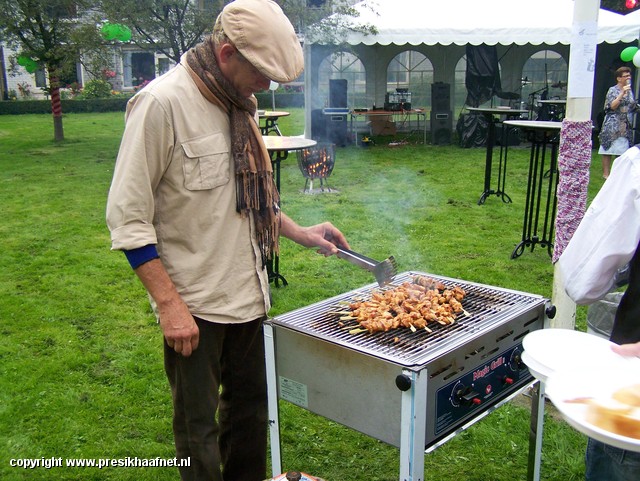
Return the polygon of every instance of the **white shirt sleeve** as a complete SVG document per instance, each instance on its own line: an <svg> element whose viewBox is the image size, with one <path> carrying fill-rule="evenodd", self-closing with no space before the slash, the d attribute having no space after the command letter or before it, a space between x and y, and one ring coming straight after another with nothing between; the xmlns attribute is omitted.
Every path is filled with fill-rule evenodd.
<svg viewBox="0 0 640 481"><path fill-rule="evenodd" d="M578 304L588 304L604 297L613 287L616 272L631 260L640 240L640 149L633 147L617 159L609 177L593 201L558 262L564 280L566 293Z"/></svg>

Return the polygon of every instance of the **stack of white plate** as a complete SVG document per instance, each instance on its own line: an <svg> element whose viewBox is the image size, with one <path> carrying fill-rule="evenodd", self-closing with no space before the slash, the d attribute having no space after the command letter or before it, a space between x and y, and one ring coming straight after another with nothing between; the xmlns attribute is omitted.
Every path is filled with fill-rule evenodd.
<svg viewBox="0 0 640 481"><path fill-rule="evenodd" d="M624 449L640 452L640 439L625 437L602 429L586 421L587 404L572 402L579 398L610 398L613 393L620 388L640 383L640 358L620 356L611 350L612 342L588 333L566 329L543 329L528 334L523 340L523 361L528 367L533 376L545 383L545 393L570 425L581 432L602 442Z"/></svg>
<svg viewBox="0 0 640 481"><path fill-rule="evenodd" d="M625 366L631 360L614 353L611 348L614 343L600 337L579 331L567 329L544 329L529 333L523 340L524 352L522 358L534 377L545 383L552 373L558 370L569 370L575 368L585 369L596 368L604 366L613 367L622 362Z"/></svg>

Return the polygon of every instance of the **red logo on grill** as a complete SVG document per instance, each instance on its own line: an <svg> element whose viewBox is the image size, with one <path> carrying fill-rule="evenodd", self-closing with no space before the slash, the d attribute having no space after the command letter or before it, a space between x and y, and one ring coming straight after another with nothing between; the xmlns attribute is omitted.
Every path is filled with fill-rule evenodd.
<svg viewBox="0 0 640 481"><path fill-rule="evenodd" d="M473 380L475 381L482 378L486 377L490 372L502 366L505 362L505 357L500 357L495 360L489 365L484 366L484 368L476 370L473 374Z"/></svg>

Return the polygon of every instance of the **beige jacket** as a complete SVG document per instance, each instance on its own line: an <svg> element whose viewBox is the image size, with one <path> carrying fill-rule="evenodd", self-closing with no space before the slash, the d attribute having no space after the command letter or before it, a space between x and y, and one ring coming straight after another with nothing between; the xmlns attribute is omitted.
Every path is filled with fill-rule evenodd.
<svg viewBox="0 0 640 481"><path fill-rule="evenodd" d="M114 250L128 250L156 243L160 257L172 280L193 315L215 322L226 323L250 321L266 314L270 308L267 273L263 268L251 218L241 217L236 211L236 189L233 160L230 155L230 137L228 115L202 97L184 66L179 65L155 80L128 102L126 117L126 125L119 152L107 204L107 220Z"/></svg>

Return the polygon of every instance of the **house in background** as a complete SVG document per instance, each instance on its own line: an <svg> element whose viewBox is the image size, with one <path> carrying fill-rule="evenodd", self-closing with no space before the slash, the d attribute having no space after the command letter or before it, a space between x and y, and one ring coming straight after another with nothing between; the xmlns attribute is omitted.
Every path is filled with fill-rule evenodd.
<svg viewBox="0 0 640 481"><path fill-rule="evenodd" d="M0 94L2 100L6 100L32 98L44 98L41 88L46 87L46 80L44 71L40 70L32 74L28 72L25 68L16 64L14 69L16 52L8 47L0 44Z"/></svg>
<svg viewBox="0 0 640 481"><path fill-rule="evenodd" d="M148 49L142 48L132 43L123 43L113 46L113 57L108 69L116 73L114 77L108 79L116 91L133 91L140 85L151 80L169 70L174 62L165 55L152 48ZM7 100L14 98L20 99L29 98L44 98L47 85L47 78L44 71L37 71L31 74L23 67L16 63L16 52L0 41L0 99ZM79 60L74 74L63 80L63 84L70 85L74 83L82 87L92 77L83 67ZM219 8L218 4L221 0L195 0L201 8L211 10ZM74 18L73 21L82 21L82 19ZM230 0L224 0L225 4Z"/></svg>
<svg viewBox="0 0 640 481"><path fill-rule="evenodd" d="M115 91L132 91L140 85L169 70L173 64L172 60L161 54L143 50L134 45L122 45L114 48L112 61L115 77L110 80ZM45 92L47 82L44 70L39 70L33 73L27 72L25 68L15 63L16 52L9 47L0 45L0 95L2 100L23 99L29 98L42 99L46 97ZM91 77L78 61L74 78L65 78L65 84L70 85L75 82L79 85L84 85Z"/></svg>
<svg viewBox="0 0 640 481"><path fill-rule="evenodd" d="M115 76L111 81L115 91L132 91L141 85L168 71L173 65L173 61L161 53L143 50L134 45L124 45L114 48L112 63L114 68Z"/></svg>
<svg viewBox="0 0 640 481"><path fill-rule="evenodd" d="M131 43L124 43L113 47L113 55L111 68L116 75L109 79L115 91L133 91L142 84L168 71L173 65L173 60L161 53L148 49L144 49ZM20 66L15 63L16 52L0 42L0 100L32 98L37 99L45 98L47 79L44 71L37 71L32 74L27 72L24 67ZM78 61L75 76L65 79L64 83L68 85L75 83L83 87L91 77ZM297 0L308 9L321 8L328 3L332 5L331 0ZM216 8L218 0L196 0L204 8ZM300 19L292 19L292 22L300 32L304 27L304 22ZM295 84L302 85L304 79L301 75ZM358 0L345 0L349 4L356 4ZM225 4L230 0L224 0Z"/></svg>

